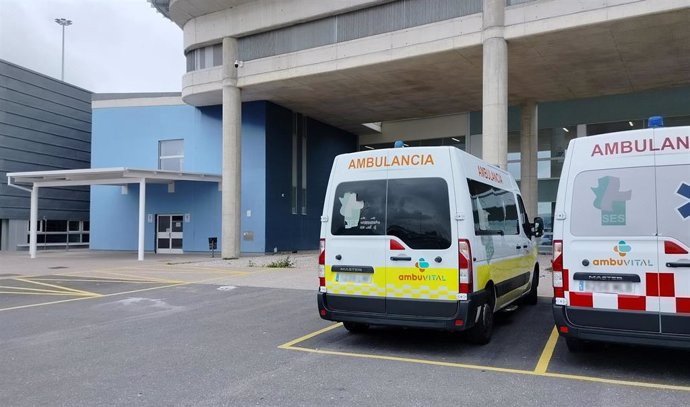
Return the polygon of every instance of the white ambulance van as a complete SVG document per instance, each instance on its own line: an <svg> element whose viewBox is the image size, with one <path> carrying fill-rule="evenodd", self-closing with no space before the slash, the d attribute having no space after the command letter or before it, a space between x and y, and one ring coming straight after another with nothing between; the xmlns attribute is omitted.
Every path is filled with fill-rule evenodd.
<svg viewBox="0 0 690 407"><path fill-rule="evenodd" d="M690 126L642 129L574 139L568 146L558 190L555 210L553 256L554 315L556 325L571 351L580 351L588 341L598 341L669 346L690 348L690 205Z"/></svg>
<svg viewBox="0 0 690 407"><path fill-rule="evenodd" d="M375 150L341 155L335 158L326 194L322 218L318 305L321 318L341 322L351 332L363 331L371 325L390 325L440 329L454 331L469 330L469 339L476 343L488 343L493 327L493 314L522 298L528 303L536 304L539 269L535 239L544 229L538 217L533 224L529 222L516 182L508 173L454 147L419 147Z"/></svg>

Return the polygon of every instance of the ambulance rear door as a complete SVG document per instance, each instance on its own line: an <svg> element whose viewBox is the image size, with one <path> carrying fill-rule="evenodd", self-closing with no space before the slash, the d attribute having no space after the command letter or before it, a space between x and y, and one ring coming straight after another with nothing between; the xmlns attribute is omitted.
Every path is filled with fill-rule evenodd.
<svg viewBox="0 0 690 407"><path fill-rule="evenodd" d="M385 313L386 290L385 262L387 240L385 232L387 169L384 162L388 154L387 149L349 155L339 157L336 165L333 192L327 199L331 199L330 224L325 238L327 300L328 308L338 311Z"/></svg>
<svg viewBox="0 0 690 407"><path fill-rule="evenodd" d="M386 235L389 242L386 246L386 310L387 314L433 317L448 317L456 314L457 308L458 280L458 253L456 225L453 216L455 212L455 192L449 148L432 147L391 149L389 157Z"/></svg>
<svg viewBox="0 0 690 407"><path fill-rule="evenodd" d="M659 150L655 152L657 193L656 212L658 223L658 235L659 273L648 277L648 287L658 298L662 333L686 335L690 335L690 253L690 179L690 152L689 148L690 127L671 127L654 129L654 145Z"/></svg>
<svg viewBox="0 0 690 407"><path fill-rule="evenodd" d="M587 137L571 144L573 161L569 173L573 179L566 192L566 201L570 207L566 209L566 224L564 229L563 246L564 291L568 302L567 317L573 324L585 327L656 333L660 332L659 307L655 277L658 273L656 223L656 198L654 155L649 147L653 134L649 130L613 133L606 136Z"/></svg>

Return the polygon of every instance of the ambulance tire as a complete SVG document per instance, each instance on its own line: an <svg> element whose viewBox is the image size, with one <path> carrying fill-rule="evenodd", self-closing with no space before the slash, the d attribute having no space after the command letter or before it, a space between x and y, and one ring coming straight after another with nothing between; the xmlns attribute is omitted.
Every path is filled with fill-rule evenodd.
<svg viewBox="0 0 690 407"><path fill-rule="evenodd" d="M489 301L481 306L481 315L475 326L470 329L467 334L467 340L471 343L478 345L484 345L490 342L493 330L494 320L494 310L495 296Z"/></svg>
<svg viewBox="0 0 690 407"><path fill-rule="evenodd" d="M360 323L352 322L343 322L343 324L346 330L347 330L351 333L361 333L365 332L369 329L369 325Z"/></svg>
<svg viewBox="0 0 690 407"><path fill-rule="evenodd" d="M536 305L538 301L538 289L539 275L539 271L536 265L533 275L532 284L529 292L523 299L523 303L527 305Z"/></svg>

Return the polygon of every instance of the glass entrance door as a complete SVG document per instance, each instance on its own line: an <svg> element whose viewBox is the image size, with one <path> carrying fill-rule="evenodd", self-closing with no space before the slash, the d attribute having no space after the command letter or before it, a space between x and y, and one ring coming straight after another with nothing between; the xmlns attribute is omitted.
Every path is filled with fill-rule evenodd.
<svg viewBox="0 0 690 407"><path fill-rule="evenodd" d="M168 253L179 254L183 253L182 247L183 237L183 227L184 219L183 215L157 215L157 238L156 249L157 253Z"/></svg>

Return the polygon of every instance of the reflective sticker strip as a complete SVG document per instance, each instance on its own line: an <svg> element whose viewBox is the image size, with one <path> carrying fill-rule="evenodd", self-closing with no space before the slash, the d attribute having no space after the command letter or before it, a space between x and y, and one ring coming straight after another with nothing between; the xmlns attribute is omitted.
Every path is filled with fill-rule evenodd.
<svg viewBox="0 0 690 407"><path fill-rule="evenodd" d="M659 281L660 297L674 297L675 295L674 277L674 273L659 273Z"/></svg>
<svg viewBox="0 0 690 407"><path fill-rule="evenodd" d="M569 299L569 306L586 307L593 307L593 293L588 293L570 292Z"/></svg>
<svg viewBox="0 0 690 407"><path fill-rule="evenodd" d="M619 294L618 297L618 309L627 310L646 311L646 297L644 296L625 295Z"/></svg>
<svg viewBox="0 0 690 407"><path fill-rule="evenodd" d="M433 289L428 286L421 286L414 288L410 285L404 285L401 287L391 284L387 284L387 297L394 298L426 299L453 300L457 300L457 289L452 290L445 286L441 286L436 289Z"/></svg>
<svg viewBox="0 0 690 407"><path fill-rule="evenodd" d="M676 311L679 313L690 313L690 298L676 298Z"/></svg>
<svg viewBox="0 0 690 407"><path fill-rule="evenodd" d="M349 283L338 284L330 283L328 285L328 292L334 294L340 294L360 296L376 296L381 297L385 296L385 289L380 287L370 285Z"/></svg>

